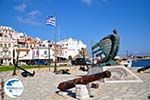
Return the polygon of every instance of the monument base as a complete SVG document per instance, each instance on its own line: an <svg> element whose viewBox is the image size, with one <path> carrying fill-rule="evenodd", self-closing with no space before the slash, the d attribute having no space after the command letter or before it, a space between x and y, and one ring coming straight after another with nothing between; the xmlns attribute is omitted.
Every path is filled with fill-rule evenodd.
<svg viewBox="0 0 150 100"><path fill-rule="evenodd" d="M76 97L76 98L80 100L84 99L89 98L89 93L86 85L81 84L77 84L75 88L76 90L75 89Z"/></svg>

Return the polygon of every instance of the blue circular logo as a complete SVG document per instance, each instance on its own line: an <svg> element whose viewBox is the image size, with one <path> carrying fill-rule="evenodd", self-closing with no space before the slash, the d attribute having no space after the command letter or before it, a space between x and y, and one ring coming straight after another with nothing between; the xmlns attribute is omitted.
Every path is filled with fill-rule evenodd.
<svg viewBox="0 0 150 100"><path fill-rule="evenodd" d="M22 82L19 80L15 78L14 78L7 80L7 81L4 86L4 90L7 96L8 95L10 97L15 98L19 97L22 93L24 88Z"/></svg>

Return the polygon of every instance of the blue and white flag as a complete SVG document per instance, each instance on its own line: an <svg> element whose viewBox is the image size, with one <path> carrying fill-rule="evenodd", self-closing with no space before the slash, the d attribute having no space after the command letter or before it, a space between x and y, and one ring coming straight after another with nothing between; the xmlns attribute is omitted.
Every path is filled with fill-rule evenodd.
<svg viewBox="0 0 150 100"><path fill-rule="evenodd" d="M46 19L46 24L49 25L56 26L56 17L54 16L48 16Z"/></svg>

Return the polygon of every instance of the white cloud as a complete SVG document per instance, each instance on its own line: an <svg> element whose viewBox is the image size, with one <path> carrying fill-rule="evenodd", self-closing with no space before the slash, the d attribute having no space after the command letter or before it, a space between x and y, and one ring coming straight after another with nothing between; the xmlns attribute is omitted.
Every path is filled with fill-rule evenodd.
<svg viewBox="0 0 150 100"><path fill-rule="evenodd" d="M27 6L25 3L23 3L19 5L14 7L14 9L20 12L24 12Z"/></svg>
<svg viewBox="0 0 150 100"><path fill-rule="evenodd" d="M36 20L38 19L31 17L22 17L18 16L17 19L18 21L25 24L37 25L41 24Z"/></svg>
<svg viewBox="0 0 150 100"><path fill-rule="evenodd" d="M41 14L42 13L38 10L33 10L27 14L30 15L28 16L34 17Z"/></svg>
<svg viewBox="0 0 150 100"><path fill-rule="evenodd" d="M94 0L82 0L82 2L88 5L91 5L93 1Z"/></svg>
<svg viewBox="0 0 150 100"><path fill-rule="evenodd" d="M93 4L94 3L103 3L101 2L106 3L109 1L107 0L81 0L82 2L89 6Z"/></svg>
<svg viewBox="0 0 150 100"><path fill-rule="evenodd" d="M27 3L23 2L25 3L21 3L13 8L15 9L15 10L19 12L22 12L22 14L23 15L19 16L16 17L17 21L19 21L21 23L33 25L39 25L40 23L38 18L41 13L38 9L34 9L33 11L33 9L29 9L29 6L27 9Z"/></svg>
<svg viewBox="0 0 150 100"><path fill-rule="evenodd" d="M40 23L38 19L38 16L42 13L40 11L36 9L37 10L33 10L28 13L24 14L26 15L18 16L17 19L18 21L25 24L37 25L41 24Z"/></svg>

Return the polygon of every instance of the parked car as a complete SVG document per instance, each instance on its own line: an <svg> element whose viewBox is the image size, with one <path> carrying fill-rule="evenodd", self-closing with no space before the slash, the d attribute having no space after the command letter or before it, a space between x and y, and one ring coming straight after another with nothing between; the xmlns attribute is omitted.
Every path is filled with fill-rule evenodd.
<svg viewBox="0 0 150 100"><path fill-rule="evenodd" d="M91 61L88 59L78 58L74 60L73 59L71 63L73 64L71 65L91 65Z"/></svg>
<svg viewBox="0 0 150 100"><path fill-rule="evenodd" d="M36 65L48 65L48 62L43 60L38 60L33 63Z"/></svg>
<svg viewBox="0 0 150 100"><path fill-rule="evenodd" d="M90 60L86 60L86 65L92 65L92 62Z"/></svg>

